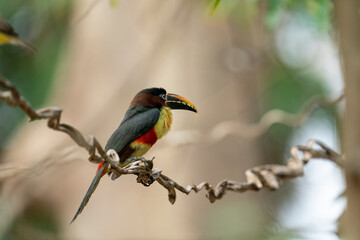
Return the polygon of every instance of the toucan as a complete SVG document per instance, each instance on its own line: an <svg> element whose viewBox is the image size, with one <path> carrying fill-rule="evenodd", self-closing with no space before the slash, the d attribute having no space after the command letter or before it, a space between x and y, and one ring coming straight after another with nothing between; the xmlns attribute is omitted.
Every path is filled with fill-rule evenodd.
<svg viewBox="0 0 360 240"><path fill-rule="evenodd" d="M196 113L198 112L195 106L187 99L176 94L168 93L162 88L148 88L137 93L131 102L129 107L122 121L117 129L113 133L107 142L105 147L105 151L112 149L116 151L120 159L119 166L122 167L130 163L128 160L135 157L141 157L161 138L169 131L172 123L172 109L180 109L192 111ZM105 174L110 172L110 167L108 163L100 163L95 176L82 201L76 213L71 222L72 223L82 211L89 200L92 194L95 190L100 180Z"/></svg>
<svg viewBox="0 0 360 240"><path fill-rule="evenodd" d="M21 39L18 35L14 30L10 24L0 16L0 45L4 44L8 44L19 45L25 48L29 51L34 52L32 53L36 52L36 48L26 41Z"/></svg>

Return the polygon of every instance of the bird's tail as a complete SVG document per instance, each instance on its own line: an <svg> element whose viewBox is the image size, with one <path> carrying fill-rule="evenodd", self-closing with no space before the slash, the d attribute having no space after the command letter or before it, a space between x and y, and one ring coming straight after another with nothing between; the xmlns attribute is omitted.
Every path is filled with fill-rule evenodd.
<svg viewBox="0 0 360 240"><path fill-rule="evenodd" d="M103 163L105 164L99 164L99 167L97 171L96 175L92 181L77 211L75 215L70 223L74 222L77 217L82 211L88 202L90 198L95 190L100 181L101 177L105 175L108 170L108 163Z"/></svg>

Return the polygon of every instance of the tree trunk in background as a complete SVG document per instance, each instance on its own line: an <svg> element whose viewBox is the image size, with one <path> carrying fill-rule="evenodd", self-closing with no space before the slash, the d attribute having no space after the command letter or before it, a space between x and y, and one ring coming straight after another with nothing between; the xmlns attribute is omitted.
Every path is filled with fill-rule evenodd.
<svg viewBox="0 0 360 240"><path fill-rule="evenodd" d="M339 30L342 65L345 82L346 112L343 127L344 136L343 141L344 151L346 154L346 167L345 169L347 185L347 210L345 214L345 221L344 225L345 231L345 237L352 240L359 239L360 233L359 222L360 224L360 150L360 128L358 127L360 122L360 95L359 93L360 87L360 29L359 25L360 21L359 13L360 5L360 1L342 0L337 0L335 3L335 11L337 19L337 29Z"/></svg>

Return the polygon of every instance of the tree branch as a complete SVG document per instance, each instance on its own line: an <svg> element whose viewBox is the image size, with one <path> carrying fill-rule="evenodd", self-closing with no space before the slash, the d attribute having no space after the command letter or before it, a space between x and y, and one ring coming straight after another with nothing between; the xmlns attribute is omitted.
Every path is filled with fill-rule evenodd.
<svg viewBox="0 0 360 240"><path fill-rule="evenodd" d="M189 194L192 190L197 193L205 187L206 195L210 202L214 202L216 200L221 199L227 190L241 193L250 190L260 190L264 188L271 190L278 190L283 180L286 179L295 178L303 175L305 164L311 159L327 159L343 167L343 158L338 154L319 141L315 140L309 140L306 146L293 146L290 151L291 157L285 166L272 164L259 166L248 169L245 173L246 177L246 182L238 182L230 180L224 180L220 182L213 188L208 182L203 182L197 185L188 185L186 188L181 186L166 176L162 174L156 180L163 186L168 189L170 203L174 203L176 199L175 189L176 189L183 193ZM313 145L318 145L321 149L314 149ZM304 157L302 159L299 153L302 153Z"/></svg>
<svg viewBox="0 0 360 240"><path fill-rule="evenodd" d="M258 123L252 124L242 124L238 122L229 121L221 123L215 126L211 133L213 139L220 139L227 135L231 133L238 136L249 138L254 138L258 137L262 135L273 125L278 123L292 127L298 126L302 124L308 120L311 115L317 108L321 107L325 107L334 105L340 102L344 98L344 93L342 93L334 99L330 99L323 96L315 96L305 103L305 104L299 112L295 114L288 113L284 111L278 109L274 109L269 111L264 114Z"/></svg>
<svg viewBox="0 0 360 240"><path fill-rule="evenodd" d="M332 106L340 102L345 97L343 92L339 96L333 99L322 96L315 96L306 103L298 113L293 114L277 109L270 110L263 115L259 122L252 124L247 124L236 121L223 121L214 126L208 133L204 133L196 129L178 131L176 132L171 132L167 138L167 141L171 144L177 146L179 145L207 141L211 143L220 141L228 136L234 136L249 139L253 139L265 134L272 125L277 124L283 124L292 127L299 126L308 120L313 112L320 107L325 107Z"/></svg>
<svg viewBox="0 0 360 240"><path fill-rule="evenodd" d="M18 106L29 116L31 120L44 119L48 119L48 127L67 134L81 147L85 148L89 154L89 161L94 163L107 162L111 165L112 180L114 180L122 175L133 174L138 175L137 182L141 183L146 186L150 185L155 181L168 190L168 195L169 201L173 204L176 200L176 190L188 195L192 190L196 193L205 188L207 198L212 202L222 198L226 191L243 192L250 190L260 190L264 188L271 190L278 190L283 180L302 176L304 172L304 167L310 159L327 159L343 167L343 157L331 149L321 142L316 140L309 140L306 146L293 146L290 150L291 157L286 165L280 165L272 164L259 166L248 169L245 173L246 178L246 182L238 182L230 180L223 180L214 187L207 182L203 182L197 185L190 185L183 187L170 178L163 174L161 170L153 167L153 159L149 160L142 157L134 158L127 160L129 164L123 167L119 167L119 157L115 151L111 149L106 153L94 136L90 136L88 140L75 128L67 124L60 123L60 119L62 110L56 107L50 107L37 111L33 110L30 106L11 83L0 75L0 87L5 89L5 91L0 91L0 99L11 106L15 107ZM312 100L308 107L303 111L307 114L314 109L314 104L319 105L318 101ZM323 104L332 104L339 101L343 97L341 96L333 101L323 102ZM303 121L304 117L296 116L291 117L297 121ZM275 120L262 120L264 125L269 124ZM278 118L278 120L283 119L283 122L287 122L286 117ZM263 119L273 119L265 115ZM318 145L319 149L315 149L313 145Z"/></svg>

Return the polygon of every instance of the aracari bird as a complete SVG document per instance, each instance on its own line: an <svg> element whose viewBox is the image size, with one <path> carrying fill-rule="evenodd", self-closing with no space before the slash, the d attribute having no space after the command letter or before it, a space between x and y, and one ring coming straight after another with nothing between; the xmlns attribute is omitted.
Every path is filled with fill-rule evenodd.
<svg viewBox="0 0 360 240"><path fill-rule="evenodd" d="M5 44L19 45L26 48L28 50L32 52L36 52L36 48L26 41L19 38L18 34L16 33L10 24L1 17L0 18L0 45Z"/></svg>
<svg viewBox="0 0 360 240"><path fill-rule="evenodd" d="M122 121L119 126L111 136L108 141L105 147L105 152L111 149L115 150L120 158L119 166L122 167L130 163L128 160L134 157L141 157L149 150L156 141L164 136L170 129L172 122L172 116L171 109L180 109L192 111L197 113L197 109L190 101L185 98L175 94L168 93L162 88L149 88L141 91L134 97ZM95 190L102 176L110 172L110 167L108 163L99 163L96 175L93 180L74 217L71 222L72 223L82 211L89 200L92 194Z"/></svg>

